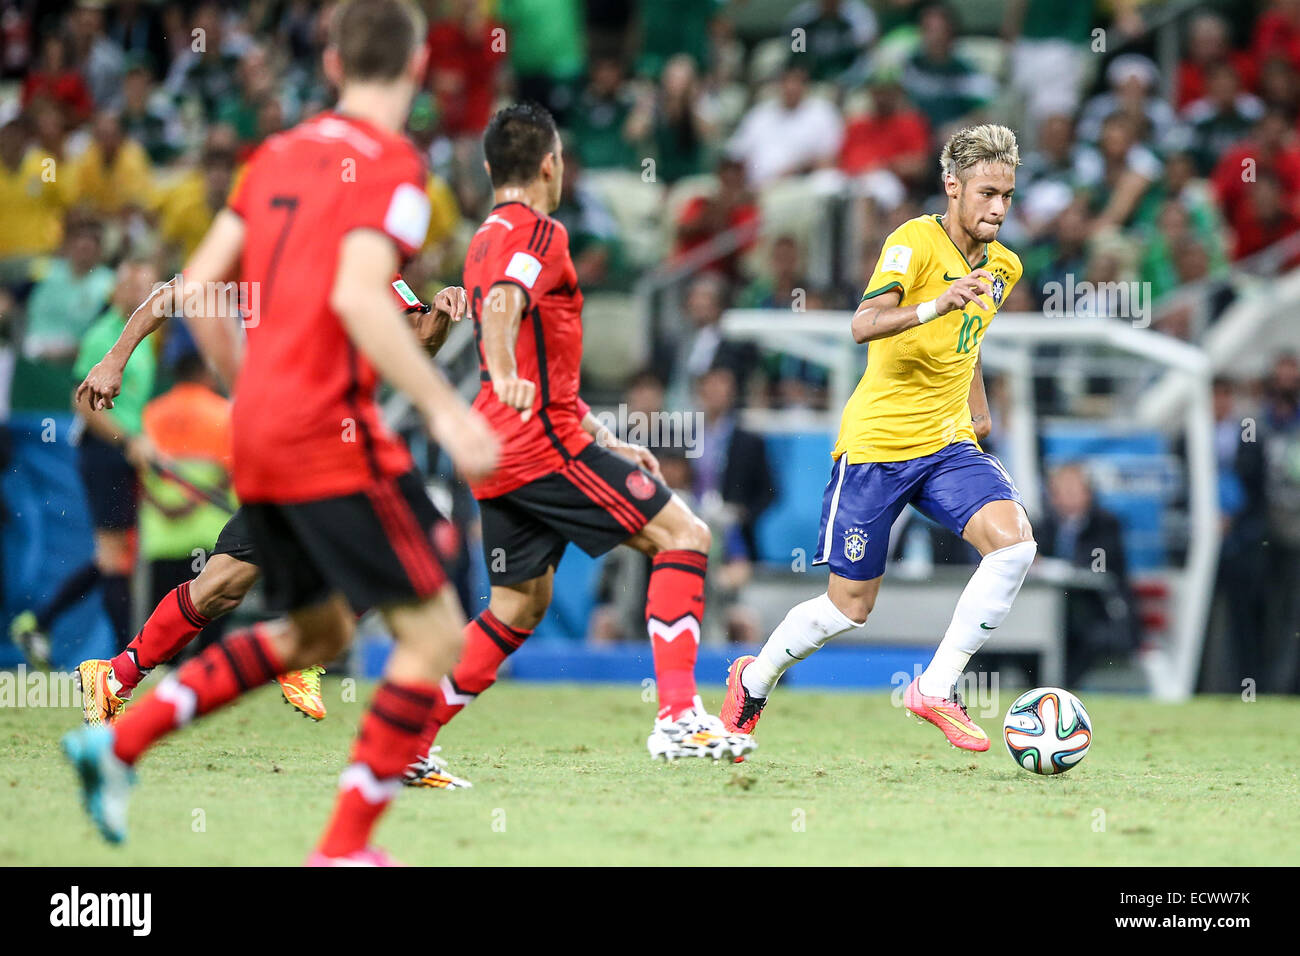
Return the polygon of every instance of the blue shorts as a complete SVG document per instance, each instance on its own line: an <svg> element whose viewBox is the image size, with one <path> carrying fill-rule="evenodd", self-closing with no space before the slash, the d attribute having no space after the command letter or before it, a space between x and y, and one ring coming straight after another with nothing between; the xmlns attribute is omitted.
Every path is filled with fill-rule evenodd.
<svg viewBox="0 0 1300 956"><path fill-rule="evenodd" d="M882 576L888 559L890 527L909 503L926 516L960 536L970 518L987 502L999 500L1023 501L1000 461L969 442L957 442L932 454L907 461L849 464L845 454L834 464L830 480L824 492L820 533L814 564L828 564L833 573L852 580L867 580Z"/></svg>

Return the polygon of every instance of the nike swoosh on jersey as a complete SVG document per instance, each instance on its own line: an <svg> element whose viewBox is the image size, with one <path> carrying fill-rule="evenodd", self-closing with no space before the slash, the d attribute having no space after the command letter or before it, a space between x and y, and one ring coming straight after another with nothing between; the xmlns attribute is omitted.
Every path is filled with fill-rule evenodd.
<svg viewBox="0 0 1300 956"><path fill-rule="evenodd" d="M979 628L987 630L992 630L997 629L997 626L990 626L986 624L981 622Z"/></svg>

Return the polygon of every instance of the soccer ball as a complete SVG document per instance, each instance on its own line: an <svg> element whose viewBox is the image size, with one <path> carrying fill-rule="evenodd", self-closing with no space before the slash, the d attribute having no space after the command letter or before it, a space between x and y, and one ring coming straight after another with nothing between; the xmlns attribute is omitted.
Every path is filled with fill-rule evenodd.
<svg viewBox="0 0 1300 956"><path fill-rule="evenodd" d="M1089 750L1092 734L1092 722L1080 700L1068 691L1053 687L1042 687L1026 692L1016 699L1005 716L1003 730L1004 741L1013 760L1024 769L1040 775L1052 775L1065 772L1080 763Z"/></svg>

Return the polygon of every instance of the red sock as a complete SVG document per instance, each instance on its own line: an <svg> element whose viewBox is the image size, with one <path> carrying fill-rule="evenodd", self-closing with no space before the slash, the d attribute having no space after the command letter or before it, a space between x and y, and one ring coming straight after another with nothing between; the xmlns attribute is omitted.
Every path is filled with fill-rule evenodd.
<svg viewBox="0 0 1300 956"><path fill-rule="evenodd" d="M441 728L496 681L499 668L503 661L519 647L533 631L510 627L499 620L488 608L468 623L464 631L464 648L459 662L451 674L445 676L436 692L436 701L422 736L420 754L427 753Z"/></svg>
<svg viewBox="0 0 1300 956"><path fill-rule="evenodd" d="M262 624L233 633L183 665L171 676L123 714L113 725L115 754L126 763L133 764L145 750L166 734L231 701L244 692L262 686L284 670Z"/></svg>
<svg viewBox="0 0 1300 956"><path fill-rule="evenodd" d="M648 585L646 610L647 626L651 638L659 703L658 717L674 719L696 703L695 665L700 637L700 624L704 611L704 591L707 555L693 550L662 551L654 557Z"/></svg>
<svg viewBox="0 0 1300 956"><path fill-rule="evenodd" d="M115 676L122 686L123 692L128 692L135 688L152 668L169 660L196 636L211 620L198 612L189 596L190 582L185 582L167 594L154 610L140 631L123 652L111 660Z"/></svg>
<svg viewBox="0 0 1300 956"><path fill-rule="evenodd" d="M436 685L385 681L376 691L363 721L353 750L351 763L341 776L336 808L318 849L326 856L342 856L366 847L376 821L401 786L403 771L417 755L421 732L435 701Z"/></svg>

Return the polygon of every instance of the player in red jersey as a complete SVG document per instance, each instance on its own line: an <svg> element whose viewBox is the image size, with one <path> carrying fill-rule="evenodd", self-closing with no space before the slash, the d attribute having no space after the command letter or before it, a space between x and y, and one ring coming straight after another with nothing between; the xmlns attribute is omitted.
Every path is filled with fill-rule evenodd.
<svg viewBox="0 0 1300 956"><path fill-rule="evenodd" d="M75 675L82 689L84 723L94 725L112 721L120 714L135 688L153 668L172 659L210 623L238 607L261 576L258 560L243 510L237 510L222 529L199 575L173 589L160 601L127 647L113 659L90 659L81 662ZM176 290L175 279L159 287L133 312L113 348L92 368L76 391L74 401L94 409L111 408L121 389L124 366L141 343L164 324L170 310L159 306ZM432 306L422 303L399 275L392 285L422 345L433 356L441 346L452 323L465 312L464 290L456 286L439 291ZM327 716L320 681L324 668L318 666L277 676L286 702L308 717L318 721Z"/></svg>
<svg viewBox="0 0 1300 956"><path fill-rule="evenodd" d="M341 87L338 107L267 140L250 161L243 180L186 266L185 317L200 347L218 368L239 366L233 411L234 480L262 566L268 603L287 612L287 620L238 631L181 667L109 727L85 727L64 737L65 750L81 777L86 808L107 840L124 839L127 801L137 759L160 737L284 672L332 660L353 638L355 606L379 608L396 644L360 729L330 823L310 862L321 865L380 865L392 862L368 843L374 824L394 795L434 707L437 685L459 656L464 616L433 550L429 535L437 514L403 444L382 422L373 394L380 375L406 394L467 481L481 480L495 466L497 443L481 416L469 409L421 349L387 285L425 236L429 213L422 162L400 131L427 58L419 14L399 0L354 0L337 8L324 61L326 75ZM260 302L247 321L247 354L240 366L235 328L206 312L206 290L236 272Z"/></svg>
<svg viewBox="0 0 1300 956"><path fill-rule="evenodd" d="M480 507L484 550L492 586L489 607L466 626L465 651L453 673L443 680L425 742L431 747L441 726L495 681L499 666L537 626L550 604L554 571L569 541L595 557L625 543L652 556L646 611L660 707L647 744L652 757L697 756L737 760L755 747L751 735L727 733L717 718L706 713L696 692L694 670L703 613L709 530L663 483L655 457L643 447L622 442L601 425L578 395L582 345L582 302L565 227L549 215L559 204L563 169L561 146L551 114L536 105L522 103L495 114L484 135L484 152L497 203L470 243L463 277L477 334L481 387L473 406L486 417L503 444L498 469L471 486ZM441 786L428 783L419 762L408 771L408 783Z"/></svg>

